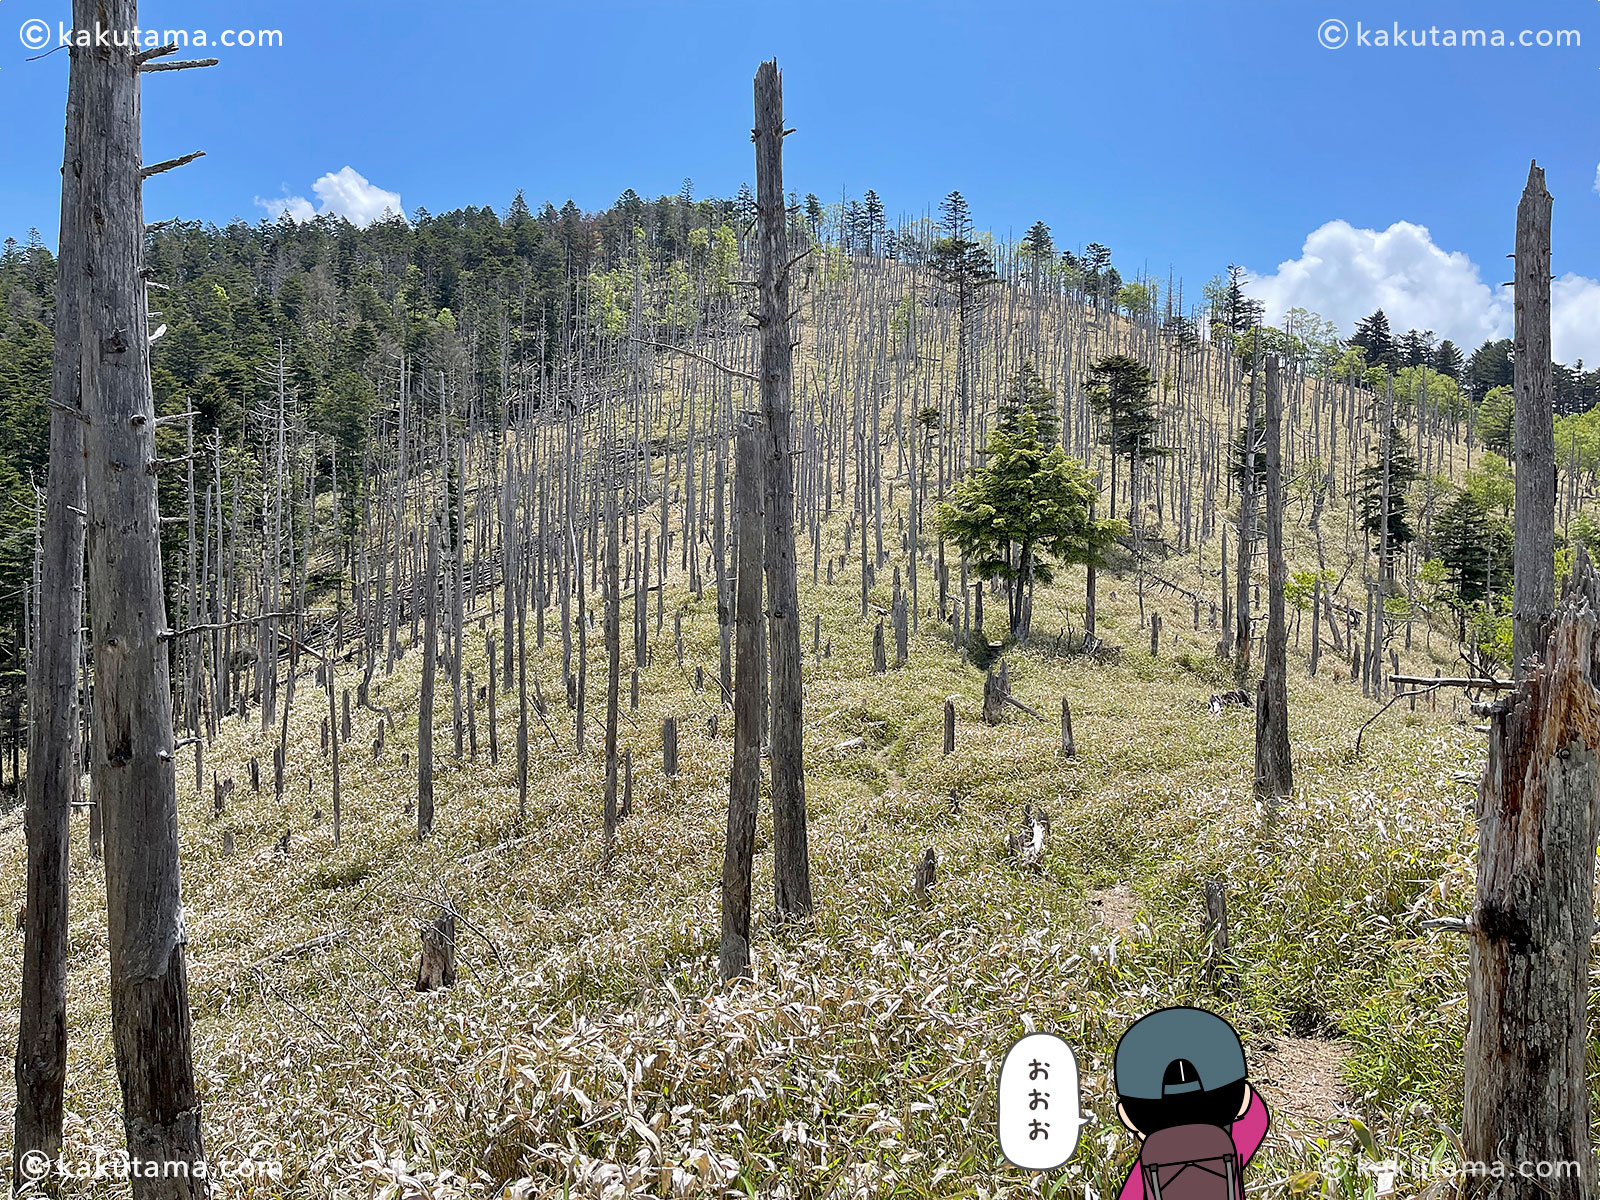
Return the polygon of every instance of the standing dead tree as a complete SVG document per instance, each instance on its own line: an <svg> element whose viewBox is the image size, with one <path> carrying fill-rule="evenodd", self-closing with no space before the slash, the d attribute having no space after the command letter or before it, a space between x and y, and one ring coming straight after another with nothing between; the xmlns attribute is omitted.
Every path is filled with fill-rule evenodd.
<svg viewBox="0 0 1600 1200"><path fill-rule="evenodd" d="M1582 551L1544 650L1544 663L1529 670L1514 694L1491 708L1489 755L1478 793L1477 898L1470 922L1469 1022L1465 1051L1465 1156L1471 1160L1513 1166L1498 1196L1593 1199L1597 1179L1585 1061L1596 850L1600 832L1600 580ZM1578 1162L1578 1175L1521 1180L1518 1163Z"/></svg>
<svg viewBox="0 0 1600 1200"><path fill-rule="evenodd" d="M72 48L67 106L53 366L49 472L37 580L39 595L53 599L37 608L35 643L30 659L26 829L28 853L23 969L15 1072L16 1092L13 1186L22 1187L21 1162L30 1151L54 1159L61 1149L66 1059L66 981L70 812L81 774L79 691L84 545L83 411L79 383L81 300L86 260L82 231L89 220L81 210L80 184L85 50Z"/></svg>
<svg viewBox="0 0 1600 1200"><path fill-rule="evenodd" d="M803 692L800 617L798 609L794 520L794 468L791 456L790 409L792 354L787 217L782 168L784 125L781 77L775 60L760 65L754 87L756 165L760 252L759 272L760 389L767 447L764 486L766 541L765 547L769 628L770 729L776 906L781 917L807 917L813 909L807 830L803 752Z"/></svg>
<svg viewBox="0 0 1600 1200"><path fill-rule="evenodd" d="M1268 358L1265 371L1265 487L1269 614L1256 714L1255 796L1270 801L1293 794L1290 739L1288 730L1287 651L1284 587L1286 580L1283 546L1283 482L1282 478L1283 408L1278 358Z"/></svg>
<svg viewBox="0 0 1600 1200"><path fill-rule="evenodd" d="M1556 486L1553 437L1553 372L1551 362L1551 316L1550 251L1552 200L1545 186L1543 169L1533 164L1517 212L1514 291L1515 333L1514 351L1516 488L1513 601L1513 656L1516 676L1521 678L1531 658L1540 651L1554 602L1553 552Z"/></svg>
<svg viewBox="0 0 1600 1200"><path fill-rule="evenodd" d="M94 799L103 809L113 1034L130 1159L165 1169L133 1172L134 1200L185 1200L209 1195L193 1068L180 878L173 713L158 509L156 430L141 253L145 234L140 184L150 171L141 164L140 67L160 54L111 40L73 58L84 74L79 196L83 245L78 374L86 423L84 440L94 693L91 774ZM77 6L81 19L119 31L138 27L136 0L102 0Z"/></svg>
<svg viewBox="0 0 1600 1200"><path fill-rule="evenodd" d="M764 553L762 455L758 445L761 434L753 418L739 428L735 481L736 539L738 543L736 633L736 675L734 687L734 744L730 780L730 797L722 885L722 922L719 970L724 981L748 973L753 861L761 770L760 712L761 706L762 577Z"/></svg>

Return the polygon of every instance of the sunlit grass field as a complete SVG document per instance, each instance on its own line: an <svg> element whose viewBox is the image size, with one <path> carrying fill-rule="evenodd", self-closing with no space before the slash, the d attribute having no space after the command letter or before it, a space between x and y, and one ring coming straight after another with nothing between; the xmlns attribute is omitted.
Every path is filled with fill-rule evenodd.
<svg viewBox="0 0 1600 1200"><path fill-rule="evenodd" d="M435 833L419 845L412 811L420 653L409 651L373 698L398 714L380 759L371 756L376 717L358 709L343 754L343 842L333 845L322 691L303 677L293 706L284 801L272 798L271 736L234 718L206 757L207 786L197 793L186 754L180 777L190 984L208 1149L215 1159L282 1163L282 1179L223 1179L218 1195L276 1197L1111 1196L1136 1153L1115 1118L1109 1054L1130 1021L1163 1004L1196 1003L1225 1013L1245 1037L1253 1077L1276 1110L1273 1131L1248 1177L1254 1191L1360 1196L1376 1187L1362 1157L1447 1155L1459 1115L1466 945L1457 935L1421 932L1421 919L1465 912L1471 887L1471 797L1483 741L1449 697L1388 708L1353 752L1357 728L1377 711L1331 654L1314 680L1302 654L1290 655L1296 797L1272 813L1252 800L1253 714L1205 704L1234 680L1214 656L1218 633L1180 597L1147 588L1145 609L1163 613L1163 647L1152 659L1128 563L1100 579L1100 632L1112 650L1093 659L1059 653L1049 613L1081 610L1082 570L1067 571L1038 601L1034 642L1008 651L1014 695L1043 719L1013 708L997 728L980 721L982 673L952 646L926 575L908 664L875 676L855 567L819 587L802 578L810 837L817 916L808 925L771 927L770 817L757 832L755 978L726 990L714 970L732 714L717 714L715 601L671 586L636 712L628 709L626 604L621 740L636 765L634 807L609 870L601 864L605 643L592 631L587 746L579 755L560 679L559 621L535 658L554 736L533 716L528 818L518 819L514 695L500 697L499 764L488 763L487 704L478 702L478 759L454 760L448 679L438 689ZM109 1026L103 874L74 822L68 1155L78 1162L123 1144ZM1004 1165L995 1131L995 1074L1006 1047L1028 1029L1056 1030L1077 1049L1090 1125L1067 1167L1038 1176ZM458 906L459 983L446 993L415 993L419 927L445 899ZM1049 813L1052 827L1042 871L1017 870L1004 847L1026 804ZM25 856L19 813L0 825L0 890L20 904ZM1232 946L1208 969L1204 883L1226 889ZM932 846L939 878L926 908L912 894L912 866ZM659 728L665 715L679 718L680 774L663 775ZM465 665L486 681L483 627L470 617ZM1070 698L1078 756L1062 759L1057 713ZM211 771L236 781L222 818L211 815ZM957 752L941 753L945 698L958 708ZM0 970L15 995L22 947L13 934ZM341 930L337 944L272 960L274 952ZM1215 585L1175 558L1163 572L1198 589ZM68 1192L115 1196L127 1185L96 1180ZM1402 1173L1398 1192L1420 1194L1438 1180ZM827 656L812 654L811 614L821 613ZM675 658L672 612L683 611L684 661ZM987 635L1001 641L1004 604L993 601ZM354 688L360 667L345 662L335 686ZM250 790L249 757L262 761L262 793ZM873 599L889 607L887 567Z"/></svg>

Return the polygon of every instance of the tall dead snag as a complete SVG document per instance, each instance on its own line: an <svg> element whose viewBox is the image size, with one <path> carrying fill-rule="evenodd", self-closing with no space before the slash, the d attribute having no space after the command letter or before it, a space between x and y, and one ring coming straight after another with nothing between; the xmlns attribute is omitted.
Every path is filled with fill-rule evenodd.
<svg viewBox="0 0 1600 1200"><path fill-rule="evenodd" d="M760 386L767 445L765 473L766 568L769 627L770 733L776 906L780 917L806 917L813 909L807 832L803 751L803 682L795 555L793 466L790 453L791 342L787 216L782 174L783 113L781 77L775 60L760 64L754 86L757 199L761 249L758 282L760 301Z"/></svg>
<svg viewBox="0 0 1600 1200"><path fill-rule="evenodd" d="M61 1148L66 1055L65 996L71 803L80 782L79 671L84 550L84 483L82 405L79 384L81 297L86 259L80 231L89 224L80 209L82 99L86 51L73 48L67 101L53 366L49 469L37 583L40 596L51 599L37 608L35 644L29 661L26 823L28 853L23 968L15 1073L16 1093L13 1182L18 1189L25 1181L19 1165L30 1151L55 1159Z"/></svg>
<svg viewBox="0 0 1600 1200"><path fill-rule="evenodd" d="M762 642L762 577L764 553L762 458L756 421L747 418L739 427L735 481L738 560L737 568L736 653L734 691L734 736L726 843L722 883L722 922L719 970L724 981L748 973L753 858L761 771L760 717L762 704L760 670Z"/></svg>
<svg viewBox="0 0 1600 1200"><path fill-rule="evenodd" d="M1241 687L1246 686L1251 666L1252 638L1251 603L1252 568L1256 535L1256 493L1257 395L1256 374L1252 369L1247 384L1248 388L1237 536L1234 609L1235 626L1232 643L1236 680Z"/></svg>
<svg viewBox="0 0 1600 1200"><path fill-rule="evenodd" d="M157 495L157 458L142 256L144 237L138 65L133 46L109 40L73 57L83 73L81 171L77 176L83 248L78 377L83 402L88 554L94 688L91 779L94 799L103 810L113 1032L130 1159L164 1168L132 1172L135 1200L209 1196L193 1069L181 899L174 736ZM115 31L138 27L135 0L78 4L76 16ZM173 1172L173 1163L190 1163L188 1172Z"/></svg>
<svg viewBox="0 0 1600 1200"><path fill-rule="evenodd" d="M1533 164L1517 212L1514 293L1515 326L1514 351L1516 483L1513 604L1513 648L1516 677L1521 678L1530 659L1540 651L1554 604L1553 550L1556 484L1553 438L1553 374L1551 362L1551 321L1550 250L1552 199L1545 186L1543 170Z"/></svg>
<svg viewBox="0 0 1600 1200"><path fill-rule="evenodd" d="M1284 594L1286 578L1283 550L1282 405L1278 358L1270 357L1265 364L1265 486L1269 616L1265 644L1263 670L1256 708L1256 746L1255 791L1257 799L1273 799L1292 795L1292 769L1288 719L1287 682L1287 637Z"/></svg>
<svg viewBox="0 0 1600 1200"><path fill-rule="evenodd" d="M1600 579L1582 551L1539 665L1530 670L1513 694L1491 709L1488 761L1479 788L1477 898L1470 924L1469 1024L1465 1049L1465 1157L1471 1161L1511 1163L1508 1182L1497 1196L1589 1200L1596 1195L1596 1159L1591 1143L1585 1056L1596 849L1600 826ZM1581 1175L1520 1180L1518 1163L1579 1162Z"/></svg>
<svg viewBox="0 0 1600 1200"><path fill-rule="evenodd" d="M603 860L608 866L614 856L618 818L618 734L621 655L620 638L620 585L618 507L615 486L608 486L605 504L606 535L605 566L605 632L608 672L605 738L606 771L603 816ZM636 591L643 592L644 584L642 578L636 584Z"/></svg>
<svg viewBox="0 0 1600 1200"><path fill-rule="evenodd" d="M424 628L421 688L418 707L417 804L417 835L419 841L426 839L431 832L434 814L434 766L433 733L438 651L438 621L439 611L438 578L440 533L436 524L431 524L427 536L424 612Z"/></svg>

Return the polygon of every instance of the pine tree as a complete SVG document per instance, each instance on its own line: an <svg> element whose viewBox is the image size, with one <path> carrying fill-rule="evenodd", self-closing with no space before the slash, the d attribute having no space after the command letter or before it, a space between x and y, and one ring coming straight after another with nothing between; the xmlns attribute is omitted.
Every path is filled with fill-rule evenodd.
<svg viewBox="0 0 1600 1200"><path fill-rule="evenodd" d="M1485 341L1469 358L1465 372L1465 387L1470 400L1481 403L1494 388L1511 387L1514 381L1513 344L1510 338Z"/></svg>
<svg viewBox="0 0 1600 1200"><path fill-rule="evenodd" d="M1129 467L1130 510L1137 515L1138 467L1141 462L1164 453L1153 441L1160 423L1152 396L1153 382L1149 369L1137 360L1125 355L1109 355L1094 363L1085 386L1091 406L1103 423L1101 439L1112 451L1111 516L1116 517L1117 459L1126 457Z"/></svg>
<svg viewBox="0 0 1600 1200"><path fill-rule="evenodd" d="M1402 366L1409 367L1432 367L1434 362L1433 335L1432 330L1420 332L1413 328L1401 338L1397 348L1397 354Z"/></svg>
<svg viewBox="0 0 1600 1200"><path fill-rule="evenodd" d="M1464 367L1463 357L1458 347L1448 338L1439 344L1434 354L1433 369L1460 384Z"/></svg>
<svg viewBox="0 0 1600 1200"><path fill-rule="evenodd" d="M1510 525L1505 518L1491 512L1487 503L1471 490L1465 490L1455 497L1434 520L1431 549L1444 563L1449 580L1461 603L1475 604L1506 593L1511 583L1513 559Z"/></svg>
<svg viewBox="0 0 1600 1200"><path fill-rule="evenodd" d="M805 199L805 210L806 222L813 237L819 237L825 215L825 211L821 200L813 193L808 193Z"/></svg>
<svg viewBox="0 0 1600 1200"><path fill-rule="evenodd" d="M969 206L959 190L952 190L941 203L940 208L941 214L940 227L949 239L966 239L970 236L972 229Z"/></svg>
<svg viewBox="0 0 1600 1200"><path fill-rule="evenodd" d="M1212 307L1213 331L1221 330L1236 339L1259 326L1264 316L1264 305L1247 294L1245 290L1245 275L1243 266L1235 264L1229 266L1226 281L1216 280L1205 290Z"/></svg>
<svg viewBox="0 0 1600 1200"><path fill-rule="evenodd" d="M1386 314L1380 308L1359 323L1350 341L1351 346L1363 349L1368 366L1382 366L1392 371L1398 368L1399 363L1397 351Z"/></svg>
<svg viewBox="0 0 1600 1200"><path fill-rule="evenodd" d="M998 407L997 420L986 444L984 465L955 486L953 499L939 506L936 518L940 532L958 547L981 579L1002 579L1008 588L1011 633L1023 641L1029 634L1034 583L1053 580L1053 566L1068 563L1096 564L1124 527L1118 522L1091 517L1096 488L1082 465L1068 458L1060 445L1056 395L1044 385L1031 361L1025 361Z"/></svg>
<svg viewBox="0 0 1600 1200"><path fill-rule="evenodd" d="M1392 563L1395 554L1415 539L1415 533L1410 524L1407 490L1418 476L1417 462L1408 449L1397 427L1391 426L1388 435L1389 448L1387 526L1388 560ZM1364 466L1359 473L1360 507L1363 529L1376 540L1385 529L1383 496L1385 471L1384 457L1381 450L1376 460Z"/></svg>
<svg viewBox="0 0 1600 1200"><path fill-rule="evenodd" d="M869 255L877 255L882 253L884 236L886 228L885 210L881 200L873 189L868 189L862 200L862 215L864 244L859 252Z"/></svg>

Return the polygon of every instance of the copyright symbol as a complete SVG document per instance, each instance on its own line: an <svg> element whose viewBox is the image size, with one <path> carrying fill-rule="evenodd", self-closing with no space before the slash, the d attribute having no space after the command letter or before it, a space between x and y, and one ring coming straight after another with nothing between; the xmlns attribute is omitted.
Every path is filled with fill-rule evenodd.
<svg viewBox="0 0 1600 1200"><path fill-rule="evenodd" d="M35 18L24 22L20 29L20 39L24 47L33 50L43 49L49 42L51 38L51 31L48 23L43 20Z"/></svg>
<svg viewBox="0 0 1600 1200"><path fill-rule="evenodd" d="M1326 49L1337 49L1342 47L1348 39L1348 30L1346 25L1342 20L1334 18L1326 20L1318 27L1318 40Z"/></svg>
<svg viewBox="0 0 1600 1200"><path fill-rule="evenodd" d="M46 1152L39 1150L28 1150L22 1154L19 1165L22 1174L26 1179L34 1181L43 1180L51 1172L51 1158Z"/></svg>

